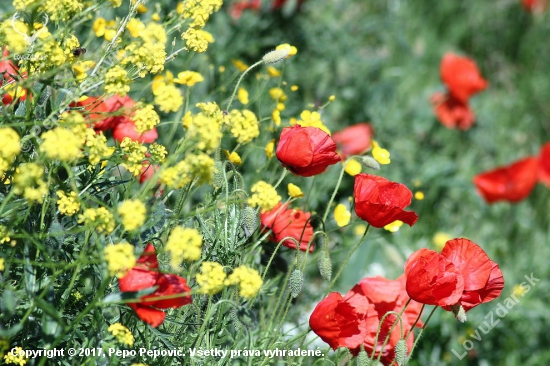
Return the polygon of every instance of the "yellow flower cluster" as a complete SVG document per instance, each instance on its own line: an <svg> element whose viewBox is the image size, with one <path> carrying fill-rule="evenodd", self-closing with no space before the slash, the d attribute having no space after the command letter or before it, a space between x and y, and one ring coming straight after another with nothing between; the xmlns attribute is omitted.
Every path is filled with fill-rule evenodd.
<svg viewBox="0 0 550 366"><path fill-rule="evenodd" d="M27 359L25 358L25 354L22 347L14 347L14 348L4 356L4 362L7 364L15 364L21 366L25 365L27 363Z"/></svg>
<svg viewBox="0 0 550 366"><path fill-rule="evenodd" d="M69 111L67 112L63 112L60 116L58 120L61 126L65 128L70 130L84 142L87 137L87 124L86 120L82 114L76 111Z"/></svg>
<svg viewBox="0 0 550 366"><path fill-rule="evenodd" d="M182 39L186 40L186 45L188 49L198 52L203 52L207 49L209 41L207 34L202 29L206 24L211 14L219 10L222 6L223 0L184 0L183 3L179 4L177 9L178 13L182 14L184 18L192 20L187 30L182 35Z"/></svg>
<svg viewBox="0 0 550 366"><path fill-rule="evenodd" d="M125 168L132 174L135 176L139 176L141 173L142 163L146 156L147 148L139 143L140 142L133 141L129 138L125 137L122 141L120 145L125 156L125 162L121 164Z"/></svg>
<svg viewBox="0 0 550 366"><path fill-rule="evenodd" d="M390 164L391 160L390 159L390 153L388 150L381 148L377 142L373 140L371 141L372 149L372 155L373 157L378 163L383 165Z"/></svg>
<svg viewBox="0 0 550 366"><path fill-rule="evenodd" d="M303 127L315 127L320 129L330 135L331 134L330 130L326 127L321 119L321 115L316 111L312 112L308 110L304 110L300 115L301 120L296 121L292 119L290 123L292 125L297 124Z"/></svg>
<svg viewBox="0 0 550 366"><path fill-rule="evenodd" d="M121 96L125 96L130 90L130 85L129 87L130 80L128 77L127 71L122 67L118 65L115 65L108 70L105 74L104 80L105 82L104 89L106 93L111 93L118 94Z"/></svg>
<svg viewBox="0 0 550 366"><path fill-rule="evenodd" d="M82 150L84 141L72 131L61 127L57 127L49 131L44 132L41 136L43 140L39 148L49 159L62 161L63 162L71 162L81 157L82 155Z"/></svg>
<svg viewBox="0 0 550 366"><path fill-rule="evenodd" d="M201 265L201 273L196 275L196 281L199 286L199 293L213 295L223 290L225 281L227 276L222 265L216 262L203 262Z"/></svg>
<svg viewBox="0 0 550 366"><path fill-rule="evenodd" d="M103 253L105 261L107 262L109 273L112 277L116 275L119 278L123 277L126 273L126 272L134 267L136 263L136 259L134 253L134 248L132 244L126 243L118 243L120 244L109 245L105 247Z"/></svg>
<svg viewBox="0 0 550 366"><path fill-rule="evenodd" d="M52 20L57 21L65 21L69 19L74 15L82 11L84 5L82 1L76 0L47 0L43 2L42 9L44 11L49 15Z"/></svg>
<svg viewBox="0 0 550 366"><path fill-rule="evenodd" d="M130 43L121 53L121 62L123 65L130 63L138 68L140 77L144 77L148 72L155 74L164 70L164 65L166 57L165 45L167 40L166 31L162 25L151 22L142 28L138 24L139 30L136 32L141 40Z"/></svg>
<svg viewBox="0 0 550 366"><path fill-rule="evenodd" d="M237 110L232 110L230 114L226 118L230 127L231 134L235 137L238 143L245 144L250 142L260 134L259 125L258 121L254 113L246 109L241 111Z"/></svg>
<svg viewBox="0 0 550 366"><path fill-rule="evenodd" d="M93 31L97 37L104 37L105 40L109 42L114 38L117 32L116 27L116 21L114 20L107 21L103 18L100 17L95 20L92 26Z"/></svg>
<svg viewBox="0 0 550 366"><path fill-rule="evenodd" d="M35 202L42 203L44 196L49 192L46 184L43 180L44 168L36 163L27 163L19 166L18 170L14 176L14 194L22 195L31 203Z"/></svg>
<svg viewBox="0 0 550 366"><path fill-rule="evenodd" d="M270 210L281 201L281 196L279 196L276 190L273 186L268 183L264 181L259 181L251 187L252 196L248 200L248 204L253 207L260 206L263 212Z"/></svg>
<svg viewBox="0 0 550 366"><path fill-rule="evenodd" d="M109 234L114 230L115 226L115 222L113 214L103 207L100 207L95 209L93 208L86 209L83 213L79 215L78 219L78 223L83 223L87 226L95 229L100 233L105 233Z"/></svg>
<svg viewBox="0 0 550 366"><path fill-rule="evenodd" d="M77 213L80 209L80 204L78 200L78 194L72 190L67 196L62 190L58 190L57 193L58 198L57 203L60 213L64 215L71 216Z"/></svg>
<svg viewBox="0 0 550 366"><path fill-rule="evenodd" d="M202 153L192 154L186 156L183 161L179 162L176 166L165 169L162 173L160 179L162 183L174 189L178 189L183 187L195 179L197 180L197 184L210 183L216 170L215 166L215 162L209 155Z"/></svg>
<svg viewBox="0 0 550 366"><path fill-rule="evenodd" d="M10 168L12 163L16 156L20 153L21 147L20 142L20 138L16 131L9 127L0 128L0 177L5 174L8 169Z"/></svg>
<svg viewBox="0 0 550 366"><path fill-rule="evenodd" d="M240 296L246 298L251 298L255 297L258 293L263 283L263 281L258 271L254 269L246 267L245 265L241 265L233 270L233 274L229 275L225 283L226 286L233 285L238 285L240 290L239 293Z"/></svg>
<svg viewBox="0 0 550 366"><path fill-rule="evenodd" d="M216 103L200 103L196 105L203 111L193 116L192 115L191 120L187 127L187 136L196 141L196 148L197 148L208 153L217 149L220 144L222 136L221 128L222 114Z"/></svg>
<svg viewBox="0 0 550 366"><path fill-rule="evenodd" d="M174 112L180 109L183 104L184 99L179 89L175 85L169 84L163 84L154 89L154 103L159 106L159 109L164 112Z"/></svg>
<svg viewBox="0 0 550 366"><path fill-rule="evenodd" d="M88 154L88 159L91 165L95 165L99 163L102 157L105 157L109 155L109 148L107 145L107 140L102 131L98 134L91 128L86 130L86 146Z"/></svg>
<svg viewBox="0 0 550 366"><path fill-rule="evenodd" d="M170 253L171 257L170 265L175 270L179 269L179 267L182 261L195 261L199 259L201 255L202 237L196 229L190 228L185 228L177 225L171 232L166 243L165 250L166 252Z"/></svg>
<svg viewBox="0 0 550 366"><path fill-rule="evenodd" d="M137 199L133 200L127 200L120 204L117 211L121 217L124 228L128 231L132 231L137 229L142 226L145 221L147 212L146 207L140 200Z"/></svg>
<svg viewBox="0 0 550 366"><path fill-rule="evenodd" d="M4 225L0 225L0 244L2 243L6 243L10 242L11 238L10 238L8 229Z"/></svg>
<svg viewBox="0 0 550 366"><path fill-rule="evenodd" d="M114 323L108 327L108 331L122 344L132 347L134 343L134 338L130 330L126 327L120 323Z"/></svg>
<svg viewBox="0 0 550 366"><path fill-rule="evenodd" d="M149 146L148 151L151 156L151 160L152 160L158 163L163 163L168 152L164 146L158 143L153 143Z"/></svg>
<svg viewBox="0 0 550 366"><path fill-rule="evenodd" d="M136 127L136 131L141 134L152 129L160 123L160 118L154 109L153 105L147 104L137 108L132 119Z"/></svg>
<svg viewBox="0 0 550 366"><path fill-rule="evenodd" d="M11 52L21 54L19 53L24 53L28 45L25 38L22 34L28 34L29 27L24 23L18 20L12 23L12 19L8 19L0 23L0 38L6 42L8 50ZM18 0L22 2L24 0Z"/></svg>

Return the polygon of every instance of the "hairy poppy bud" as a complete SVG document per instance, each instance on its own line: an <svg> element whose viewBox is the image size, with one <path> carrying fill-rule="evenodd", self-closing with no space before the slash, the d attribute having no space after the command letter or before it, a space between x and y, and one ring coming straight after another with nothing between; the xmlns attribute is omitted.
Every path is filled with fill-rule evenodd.
<svg viewBox="0 0 550 366"><path fill-rule="evenodd" d="M397 365L401 366L405 364L406 359L407 355L407 347L406 342L403 338L397 342L397 343L395 347L395 360L397 364Z"/></svg>
<svg viewBox="0 0 550 366"><path fill-rule="evenodd" d="M269 52L263 56L262 60L263 60L265 64L272 64L277 63L285 59L289 56L290 50L290 48L284 48L282 49L274 50Z"/></svg>
<svg viewBox="0 0 550 366"><path fill-rule="evenodd" d="M323 254L319 257L318 263L319 269L321 275L325 280L330 281L332 276L332 265L331 260L329 256L328 251L325 250Z"/></svg>
<svg viewBox="0 0 550 366"><path fill-rule="evenodd" d="M358 355L357 360L357 366L369 366L370 364L370 359L367 353L364 349L361 349L361 350Z"/></svg>
<svg viewBox="0 0 550 366"><path fill-rule="evenodd" d="M295 269L292 273L289 280L289 284L291 295L294 298L298 297L298 296L302 290L303 286L304 279L303 274L299 269Z"/></svg>
<svg viewBox="0 0 550 366"><path fill-rule="evenodd" d="M243 209L242 214L242 225L244 229L246 237L250 237L254 231L255 231L258 226L258 215L256 211L251 207L247 206Z"/></svg>
<svg viewBox="0 0 550 366"><path fill-rule="evenodd" d="M361 158L361 161L364 166L375 170L380 170L380 165L373 157L366 155Z"/></svg>

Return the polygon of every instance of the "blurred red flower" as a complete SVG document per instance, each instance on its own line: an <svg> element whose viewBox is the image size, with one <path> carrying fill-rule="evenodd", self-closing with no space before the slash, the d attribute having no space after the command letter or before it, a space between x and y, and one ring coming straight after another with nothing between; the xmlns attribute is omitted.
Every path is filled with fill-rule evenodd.
<svg viewBox="0 0 550 366"><path fill-rule="evenodd" d="M351 155L358 155L363 153L371 147L371 139L374 135L374 131L372 125L368 123L358 123L333 134L332 137L339 149L341 158L344 159Z"/></svg>
<svg viewBox="0 0 550 366"><path fill-rule="evenodd" d="M515 162L510 165L499 167L493 170L478 174L474 177L473 182L480 193L487 203L492 203L503 200L504 201L517 202L522 200L528 196L536 184L539 176L539 159L535 157L528 157Z"/></svg>
<svg viewBox="0 0 550 366"><path fill-rule="evenodd" d="M27 73L20 74L19 69L11 60L7 59L0 61L0 71L1 77L0 88L4 89L5 93L2 97L2 103L5 105L11 104L14 100L18 100L22 101L26 100L27 90L23 88L19 88L17 85L9 86L7 85L17 82L21 78L27 78ZM9 58L9 52L5 46L3 52L3 58Z"/></svg>
<svg viewBox="0 0 550 366"><path fill-rule="evenodd" d="M282 8L287 2L289 0L273 0L272 5L273 9L277 10L278 9ZM305 0L297 0L297 7L299 8Z"/></svg>
<svg viewBox="0 0 550 366"><path fill-rule="evenodd" d="M282 130L276 152L276 156L283 165L296 175L307 177L319 174L325 171L329 165L335 164L341 160L336 151L337 146L331 137L325 132L315 127L303 127L296 125L292 127L287 127Z"/></svg>
<svg viewBox="0 0 550 366"><path fill-rule="evenodd" d="M229 13L233 19L239 19L242 15L243 11L248 9L256 11L260 10L261 6L261 0L242 0L244 1L240 1L232 2L229 9Z"/></svg>
<svg viewBox="0 0 550 366"><path fill-rule="evenodd" d="M139 302L127 303L136 313L140 319L154 327L158 327L163 321L166 315L161 309L178 308L191 303L190 289L187 285L186 280L178 275L161 273L158 270L158 263L155 249L152 244L148 244L143 253L137 261L136 266L132 269L123 277L119 279L119 287L122 292L133 292L156 286L158 287L153 293L140 298ZM182 295L165 299L157 299L161 296Z"/></svg>
<svg viewBox="0 0 550 366"><path fill-rule="evenodd" d="M154 128L141 134L138 133L135 129L135 124L128 117L126 120L117 124L113 128L113 136L116 140L121 141L126 137L129 137L131 140L140 142L141 143L152 143L158 138L158 134L156 128Z"/></svg>
<svg viewBox="0 0 550 366"><path fill-rule="evenodd" d="M475 114L470 108L467 103L462 102L451 95L442 92L438 92L433 94L430 100L433 103L434 113L439 121L446 127L452 129L458 128L462 130L467 130L475 123Z"/></svg>
<svg viewBox="0 0 550 366"><path fill-rule="evenodd" d="M308 212L304 212L297 209L288 209L288 204L284 204L278 203L274 208L261 214L260 218L264 231L271 230L272 232L270 239L273 243L278 243L286 237L290 237L296 239L300 244L300 251L307 251L309 242L313 234L313 228L309 220L312 215ZM296 249L296 244L293 240L287 239L281 244L292 249ZM309 251L312 252L315 244L311 243Z"/></svg>
<svg viewBox="0 0 550 366"><path fill-rule="evenodd" d="M93 97L93 96L71 103L69 106L73 108L76 107L84 107L84 110L88 113L83 113L90 121L95 131L106 131L112 128L112 124L107 116L109 110L104 100L100 97Z"/></svg>
<svg viewBox="0 0 550 366"><path fill-rule="evenodd" d="M376 335L379 324L385 314L390 311L400 312L408 300L408 296L405 290L405 277L402 276L396 280L389 280L383 277L365 278L348 292L344 297L336 292L331 293L317 305L310 317L309 323L312 330L332 348L347 347L355 355L359 354L361 343L370 356L376 344L375 358L381 350L381 360L384 365L391 365L395 358L395 347L400 338L400 327L398 322L390 334L390 330L397 317L391 314L384 320L377 341ZM407 339L407 348L411 350L414 339L414 335L407 337L410 330L419 315L422 305L412 300L408 305L402 317L404 331L404 335ZM389 340L382 351L381 347L389 334ZM415 326L423 326L420 320Z"/></svg>
<svg viewBox="0 0 550 366"><path fill-rule="evenodd" d="M539 181L544 184L548 187L550 187L550 141L542 146L539 156Z"/></svg>
<svg viewBox="0 0 550 366"><path fill-rule="evenodd" d="M378 176L362 173L355 176L354 194L355 204L355 211L359 217L374 227L381 228L397 220L399 220L411 226L417 221L418 217L416 213L412 211L405 211L404 208L410 204L412 199L412 192L405 186L399 183L393 182Z"/></svg>
<svg viewBox="0 0 550 366"><path fill-rule="evenodd" d="M488 83L481 75L475 61L467 57L461 57L453 53L448 53L443 56L440 67L441 79L448 88L451 95L459 101L465 104L471 96L487 88Z"/></svg>
<svg viewBox="0 0 550 366"><path fill-rule="evenodd" d="M521 3L525 10L532 13L541 13L545 11L548 6L549 2L548 0L522 0Z"/></svg>
<svg viewBox="0 0 550 366"><path fill-rule="evenodd" d="M424 304L441 306L448 311L452 310L452 306L461 305L466 312L480 304L488 302L498 297L504 286L504 279L498 265L490 259L480 246L467 239L461 238L449 240L445 245L441 254L425 248L415 252L410 256L405 264L406 288L407 293L412 299Z"/></svg>

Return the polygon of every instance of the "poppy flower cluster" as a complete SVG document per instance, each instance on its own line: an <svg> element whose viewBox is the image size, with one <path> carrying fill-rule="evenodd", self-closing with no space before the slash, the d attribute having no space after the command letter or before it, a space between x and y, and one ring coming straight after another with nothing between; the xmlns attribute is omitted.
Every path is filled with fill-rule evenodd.
<svg viewBox="0 0 550 366"><path fill-rule="evenodd" d="M118 95L114 95L106 99L95 97L88 97L71 104L70 107L83 107L87 114L87 116L96 131L106 131L110 130L117 141L121 141L126 137L141 143L152 143L159 137L156 128L154 128L141 134L137 132L132 118L136 104L137 103L128 96L122 97Z"/></svg>
<svg viewBox="0 0 550 366"><path fill-rule="evenodd" d="M365 278L356 285L344 296L337 292L332 292L324 299L318 303L310 317L309 324L312 330L334 350L340 347L348 348L355 356L359 353L362 345L369 356L375 351L374 357L381 356L380 360L385 365L391 365L395 359L395 348L401 337L401 326L408 351L413 346L414 334L408 335L413 325L420 327L424 324L420 321L415 324L423 305L411 300L402 314L402 325L394 314L389 314L381 324L381 320L388 311L401 312L409 299L405 289L405 277L401 276L396 280L390 280L379 276ZM376 336L380 326L380 332L377 339ZM382 349L387 337L388 341Z"/></svg>
<svg viewBox="0 0 550 366"><path fill-rule="evenodd" d="M165 320L166 313L159 309L179 308L193 302L190 295L191 291L185 279L177 275L164 273L159 272L157 256L154 246L152 244L148 244L134 267L119 280L119 287L122 292L135 292L156 286L156 290L152 293L142 297L136 302L127 303L136 313L139 318L148 324L154 327L158 327Z"/></svg>
<svg viewBox="0 0 550 366"><path fill-rule="evenodd" d="M0 61L0 88L4 89L6 92L2 97L2 103L5 105L11 104L15 100L23 101L26 100L27 92L24 88L19 87L15 84L19 78L25 78L27 77L26 73L20 75L19 69L11 60L7 59L9 57L9 52L6 47L4 47L3 54L3 58L7 58L4 60Z"/></svg>
<svg viewBox="0 0 550 366"><path fill-rule="evenodd" d="M397 220L404 222L410 226L414 225L418 218L417 214L412 211L405 211L404 208L411 204L412 196L412 192L405 186L399 183L393 182L378 176L362 173L355 176L354 194L355 204L355 210L358 216L372 226L377 228L381 228Z"/></svg>
<svg viewBox="0 0 550 366"><path fill-rule="evenodd" d="M413 300L423 304L440 306L447 310L457 313L460 308L466 312L480 304L488 302L498 297L501 293L504 286L504 281L502 273L498 265L490 259L480 246L467 239L459 238L447 241L441 253L424 248L413 253L405 263L406 291ZM459 317L461 321L466 320Z"/></svg>
<svg viewBox="0 0 550 366"><path fill-rule="evenodd" d="M309 244L310 240L313 235L313 228L310 219L312 214L296 209L289 209L287 204L278 203L274 208L261 214L260 218L263 230L266 231L271 230L270 241L277 243L286 238L294 238L299 244L300 251L307 251L309 246L309 251L312 252L314 248L313 243ZM290 239L286 239L282 245L292 249L297 249L296 242Z"/></svg>
<svg viewBox="0 0 550 366"><path fill-rule="evenodd" d="M506 201L514 203L518 202L528 197L538 181L550 187L550 142L543 145L538 156L530 156L519 160L505 166L501 166L489 171L483 172L474 177L473 182L480 194L488 204L500 201Z"/></svg>
<svg viewBox="0 0 550 366"><path fill-rule="evenodd" d="M431 96L431 101L434 107L434 112L439 121L445 126L452 129L457 128L464 130L469 129L475 121L475 115L468 105L469 99L475 94L487 88L488 83L482 76L474 60L467 57L462 57L452 53L446 53L441 62L440 69L441 79L448 89L447 93L438 92Z"/></svg>
<svg viewBox="0 0 550 366"><path fill-rule="evenodd" d="M318 128L314 127L301 127L299 124L294 126L284 128L281 132L280 139L276 151L276 155L282 165L295 174L304 177L308 177L319 174L325 171L328 166L338 163L341 159L336 152L337 147L330 135Z"/></svg>
<svg viewBox="0 0 550 366"><path fill-rule="evenodd" d="M345 160L348 156L355 155L359 155L371 148L371 140L374 135L374 130L371 124L367 123L357 123L333 134L332 138L337 145L342 160Z"/></svg>

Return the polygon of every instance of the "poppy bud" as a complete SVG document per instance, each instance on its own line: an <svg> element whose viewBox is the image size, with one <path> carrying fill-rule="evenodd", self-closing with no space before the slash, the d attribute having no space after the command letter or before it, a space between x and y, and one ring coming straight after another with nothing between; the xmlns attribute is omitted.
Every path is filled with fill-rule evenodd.
<svg viewBox="0 0 550 366"><path fill-rule="evenodd" d="M361 350L358 355L357 360L357 366L369 366L370 364L370 359L367 353L364 349L361 349Z"/></svg>
<svg viewBox="0 0 550 366"><path fill-rule="evenodd" d="M450 307L453 313L458 320L463 323L467 320L467 316L464 308L460 304L456 304Z"/></svg>
<svg viewBox="0 0 550 366"><path fill-rule="evenodd" d="M289 286L292 298L293 297L294 298L298 297L298 296L302 290L303 286L304 279L303 274L299 269L295 269L292 273L289 280Z"/></svg>
<svg viewBox="0 0 550 366"><path fill-rule="evenodd" d="M372 157L368 155L361 157L361 162L365 167L370 168L374 170L380 170L380 164Z"/></svg>
<svg viewBox="0 0 550 366"><path fill-rule="evenodd" d="M255 231L258 226L258 215L256 211L252 207L248 206L247 206L243 209L242 214L242 225L244 229L246 237L250 237L254 231Z"/></svg>
<svg viewBox="0 0 550 366"><path fill-rule="evenodd" d="M323 246L323 252L319 258L318 262L319 270L321 275L325 280L330 281L332 276L332 265L328 250L326 243L326 238L322 235L324 245Z"/></svg>
<svg viewBox="0 0 550 366"><path fill-rule="evenodd" d="M400 339L396 344L395 349L395 360L397 364L397 365L401 366L405 364L406 359L407 355L407 347L406 342L404 339Z"/></svg>
<svg viewBox="0 0 550 366"><path fill-rule="evenodd" d="M262 59L265 64L272 64L277 63L285 59L289 56L290 50L290 48L282 48L284 49L280 49L271 51L264 55Z"/></svg>
<svg viewBox="0 0 550 366"><path fill-rule="evenodd" d="M232 320L235 331L237 332L243 328L243 324L240 321L238 317L237 310L234 308L233 307L230 311L230 317Z"/></svg>

